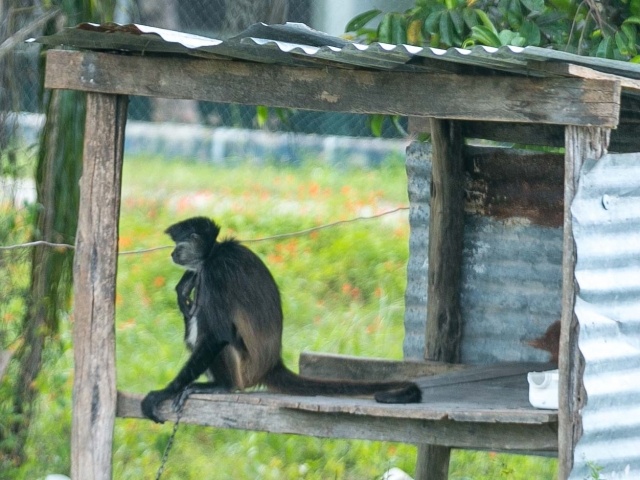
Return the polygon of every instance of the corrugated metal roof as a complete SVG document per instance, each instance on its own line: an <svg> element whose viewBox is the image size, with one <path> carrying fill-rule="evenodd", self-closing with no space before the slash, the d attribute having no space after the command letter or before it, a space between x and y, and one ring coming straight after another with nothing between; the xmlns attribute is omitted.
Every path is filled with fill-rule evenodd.
<svg viewBox="0 0 640 480"><path fill-rule="evenodd" d="M574 64L632 79L640 79L640 64L582 56L536 47L517 47L507 46L498 48L478 46L469 49L455 48L443 49L379 43L367 45L353 43L314 30L302 24L291 23L269 26L262 24L256 24L238 36L225 41L134 24L125 25L109 24L100 25L85 23L36 40L41 43L52 45L64 45L76 48L98 50L119 50L142 53L160 53L183 54L198 56L235 58L264 63L276 63L297 65L332 64L337 67L416 71L437 71L449 64L465 65L527 75L543 76L558 75L539 68L539 62L561 62Z"/></svg>
<svg viewBox="0 0 640 480"><path fill-rule="evenodd" d="M584 383L588 400L583 411L583 435L576 448L571 479L589 478L591 466L602 467L601 476L608 479L627 478L640 479L640 154L610 155L585 164L580 176L578 192L572 206L573 226L577 252L576 278L580 287L575 309L580 326L579 347L585 359Z"/></svg>

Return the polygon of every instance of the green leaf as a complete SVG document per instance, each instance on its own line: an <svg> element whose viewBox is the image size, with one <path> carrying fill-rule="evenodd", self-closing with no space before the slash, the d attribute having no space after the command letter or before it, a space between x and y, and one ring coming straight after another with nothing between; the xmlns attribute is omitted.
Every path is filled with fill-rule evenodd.
<svg viewBox="0 0 640 480"><path fill-rule="evenodd" d="M598 45L595 56L602 58L613 58L613 41L611 36L605 36Z"/></svg>
<svg viewBox="0 0 640 480"><path fill-rule="evenodd" d="M263 128L266 126L269 116L268 107L258 105L260 106L256 106L256 117L257 123L259 128Z"/></svg>
<svg viewBox="0 0 640 480"><path fill-rule="evenodd" d="M441 16L446 13L441 10L433 12L426 18L424 26L426 31L430 34L436 34L439 32L439 28L438 28Z"/></svg>
<svg viewBox="0 0 640 480"><path fill-rule="evenodd" d="M439 29L441 38L441 42L447 46L453 46L454 27L449 14L446 11L440 18Z"/></svg>
<svg viewBox="0 0 640 480"><path fill-rule="evenodd" d="M369 124L371 131L374 136L379 137L382 135L382 130L384 119L384 115L378 114L374 114L369 116L368 121L369 119Z"/></svg>
<svg viewBox="0 0 640 480"><path fill-rule="evenodd" d="M496 28L485 12L479 9L475 9L475 11L483 26L490 30L496 37L498 33Z"/></svg>
<svg viewBox="0 0 640 480"><path fill-rule="evenodd" d="M393 125L398 133L403 137L407 137L410 135L409 134L405 129L401 123L401 121L402 117L398 115L392 115L390 118Z"/></svg>
<svg viewBox="0 0 640 480"><path fill-rule="evenodd" d="M537 13L541 13L543 12L545 7L544 2L544 0L520 0L523 6L524 5L530 12Z"/></svg>
<svg viewBox="0 0 640 480"><path fill-rule="evenodd" d="M541 41L541 33L539 27L533 22L529 20L525 20L522 26L519 31L519 33L525 40L525 44L528 45L539 46Z"/></svg>
<svg viewBox="0 0 640 480"><path fill-rule="evenodd" d="M624 23L621 25L621 29L625 34L628 38L628 45L631 55L635 55L637 40L637 27L632 24Z"/></svg>
<svg viewBox="0 0 640 480"><path fill-rule="evenodd" d="M510 26L514 28L514 29L518 29L521 25L523 20L523 15L521 5L518 0L512 0L509 5L507 12L507 20Z"/></svg>
<svg viewBox="0 0 640 480"><path fill-rule="evenodd" d="M391 13L391 41L388 43L399 45L407 42L406 19L403 14L399 13Z"/></svg>
<svg viewBox="0 0 640 480"><path fill-rule="evenodd" d="M640 16L633 16L626 18L623 23L623 25L626 24L633 24L640 25Z"/></svg>
<svg viewBox="0 0 640 480"><path fill-rule="evenodd" d="M640 64L640 55L637 55L635 56L629 60L632 63Z"/></svg>
<svg viewBox="0 0 640 480"><path fill-rule="evenodd" d="M617 49L623 56L628 56L630 53L628 46L628 39L626 35L621 31L617 31L614 37Z"/></svg>
<svg viewBox="0 0 640 480"><path fill-rule="evenodd" d="M519 34L515 34L517 35L513 37L510 42L510 45L520 47L524 47L527 43L525 38Z"/></svg>
<svg viewBox="0 0 640 480"><path fill-rule="evenodd" d="M479 25L478 24L478 16L475 10L473 9L468 8L464 8L462 11L462 15L465 23L470 30L473 26Z"/></svg>
<svg viewBox="0 0 640 480"><path fill-rule="evenodd" d="M377 9L373 9L362 13L352 18L346 26L345 28L345 32L349 32L356 31L364 27L368 23L383 12Z"/></svg>
<svg viewBox="0 0 640 480"><path fill-rule="evenodd" d="M499 37L494 31L487 27L483 25L479 25L472 27L472 31L471 38L477 42L484 45L488 46L497 47L501 46L501 42Z"/></svg>
<svg viewBox="0 0 640 480"><path fill-rule="evenodd" d="M456 32L459 36L463 36L465 24L462 14L459 10L451 10L449 13L454 27L455 27Z"/></svg>
<svg viewBox="0 0 640 480"><path fill-rule="evenodd" d="M392 43L391 39L392 19L391 14L385 14L380 23L378 27L378 41L382 43Z"/></svg>
<svg viewBox="0 0 640 480"><path fill-rule="evenodd" d="M517 33L507 29L503 29L498 35L500 45L512 45L512 42L514 38L518 35Z"/></svg>

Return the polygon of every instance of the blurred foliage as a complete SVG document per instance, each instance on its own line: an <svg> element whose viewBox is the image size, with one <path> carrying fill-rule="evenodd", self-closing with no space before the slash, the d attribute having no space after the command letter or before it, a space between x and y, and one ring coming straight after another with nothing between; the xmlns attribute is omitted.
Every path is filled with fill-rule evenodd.
<svg viewBox="0 0 640 480"><path fill-rule="evenodd" d="M6 400L2 405L5 420L0 431L0 469L22 463L26 457L24 446L27 440L34 411L33 406L39 393L39 377L48 344L51 343L50 353L56 349L56 337L61 317L64 318L70 306L73 251L67 250L54 250L44 247L36 247L31 250L30 269L26 298L14 346L15 354L10 365ZM85 97L84 93L57 90L46 92L42 97L46 118L40 141L35 177L37 197L33 218L32 239L74 244L79 198L78 183L81 172L85 113ZM60 11L44 27L42 33L49 34L82 21L103 22L111 20L115 0L50 0L43 3L34 1L0 2L3 10L8 3L11 11L38 12L42 9ZM44 67L44 55L41 60ZM23 20L28 24L29 18Z"/></svg>
<svg viewBox="0 0 640 480"><path fill-rule="evenodd" d="M584 55L635 62L640 62L638 51L638 29L640 25L640 0L416 0L415 6L404 12L383 13L379 10L372 10L359 14L348 23L345 29L354 39L364 42L376 41L393 44L405 44L443 48L456 47L470 48L475 45L498 47L507 45L552 47L556 49Z"/></svg>

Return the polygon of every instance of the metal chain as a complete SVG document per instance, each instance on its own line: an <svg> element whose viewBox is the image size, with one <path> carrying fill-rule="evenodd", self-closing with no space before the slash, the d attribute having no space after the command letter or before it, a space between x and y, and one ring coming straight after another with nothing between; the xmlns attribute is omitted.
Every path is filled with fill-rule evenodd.
<svg viewBox="0 0 640 480"><path fill-rule="evenodd" d="M176 421L175 421L172 433L165 448L161 462L161 464L157 472L156 479L154 480L160 480L161 475L164 471L167 460L176 436L182 415L184 404L186 402L181 402L177 410L176 415Z"/></svg>

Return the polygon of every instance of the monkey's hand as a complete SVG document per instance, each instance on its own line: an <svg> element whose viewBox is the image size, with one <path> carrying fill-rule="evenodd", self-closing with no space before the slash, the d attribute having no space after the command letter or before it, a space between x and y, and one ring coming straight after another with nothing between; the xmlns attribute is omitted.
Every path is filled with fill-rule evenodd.
<svg viewBox="0 0 640 480"><path fill-rule="evenodd" d="M214 382L209 382L207 383L193 383L184 388L178 395L176 395L172 403L172 408L174 412L181 412L189 396L193 394L206 394L229 393L230 389Z"/></svg>
<svg viewBox="0 0 640 480"><path fill-rule="evenodd" d="M185 317L186 318L191 316L192 314L191 310L193 305L193 301L190 297L195 287L197 277L194 271L186 271L176 287L177 298L177 302L180 310Z"/></svg>
<svg viewBox="0 0 640 480"><path fill-rule="evenodd" d="M165 420L157 416L156 411L159 404L164 401L174 397L175 393L174 393L165 389L164 390L152 391L148 393L141 403L141 408L144 415L150 419L157 423L164 423Z"/></svg>

